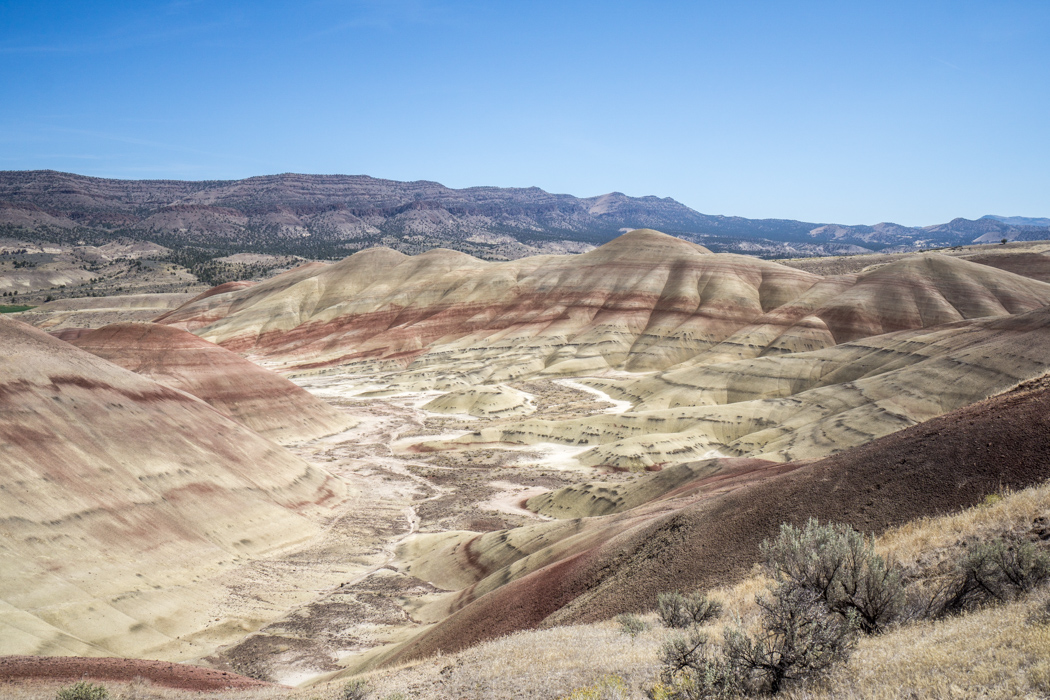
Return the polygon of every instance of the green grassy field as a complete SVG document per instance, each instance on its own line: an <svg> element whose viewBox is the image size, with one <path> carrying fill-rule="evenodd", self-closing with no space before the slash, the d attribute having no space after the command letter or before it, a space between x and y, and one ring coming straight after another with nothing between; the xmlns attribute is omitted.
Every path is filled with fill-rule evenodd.
<svg viewBox="0 0 1050 700"><path fill-rule="evenodd" d="M6 305L0 304L0 313L15 313L25 311L36 307L33 306L25 305Z"/></svg>

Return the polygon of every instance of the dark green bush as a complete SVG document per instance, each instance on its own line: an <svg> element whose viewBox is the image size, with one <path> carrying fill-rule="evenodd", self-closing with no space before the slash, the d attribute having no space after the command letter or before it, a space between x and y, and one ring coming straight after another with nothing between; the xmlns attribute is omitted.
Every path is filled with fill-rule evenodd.
<svg viewBox="0 0 1050 700"><path fill-rule="evenodd" d="M928 594L916 617L940 617L956 614L988 604L1007 602L1021 594L1029 592L1050 578L1050 556L1038 550L1034 544L1025 540L1011 538L970 545L952 576Z"/></svg>
<svg viewBox="0 0 1050 700"><path fill-rule="evenodd" d="M856 637L855 614L844 616L830 612L820 596L811 590L791 582L785 582L776 586L770 597L759 597L756 602L763 612L757 633L751 634L738 626L725 629L721 648L711 644L707 635L695 626L685 635L676 635L665 642L661 650L662 682L652 695L667 700L709 700L735 697L745 692L777 694L790 682L811 679L825 673L833 666L847 659L853 648Z"/></svg>
<svg viewBox="0 0 1050 700"><path fill-rule="evenodd" d="M722 609L722 604L718 601L699 593L684 595L678 592L660 593L657 600L659 617L666 627L680 629L703 624L718 617Z"/></svg>
<svg viewBox="0 0 1050 700"><path fill-rule="evenodd" d="M694 626L687 635L677 635L667 640L661 648L661 660L663 664L662 678L663 682L659 695L665 700L693 700L733 698L742 690L741 677L728 661L725 654L709 646L707 635Z"/></svg>

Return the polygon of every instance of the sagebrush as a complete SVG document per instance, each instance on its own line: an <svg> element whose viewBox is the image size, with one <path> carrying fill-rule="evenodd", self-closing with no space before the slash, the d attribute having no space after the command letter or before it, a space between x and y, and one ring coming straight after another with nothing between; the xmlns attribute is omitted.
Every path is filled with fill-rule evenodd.
<svg viewBox="0 0 1050 700"><path fill-rule="evenodd" d="M701 625L718 617L722 609L722 605L720 601L712 599L701 593L696 593L689 595L684 595L678 592L669 592L657 595L658 613L662 623L667 627L679 629L697 625Z"/></svg>
<svg viewBox="0 0 1050 700"><path fill-rule="evenodd" d="M791 583L812 592L823 601L829 611L845 617L853 617L861 630L869 634L884 630L887 625L899 618L905 602L905 594L900 567L875 552L874 538L866 537L848 525L821 525L818 520L811 518L802 529L787 523L783 524L778 537L761 545L765 566L775 580Z"/></svg>
<svg viewBox="0 0 1050 700"><path fill-rule="evenodd" d="M103 685L91 683L87 681L81 681L71 685L60 689L56 695L56 700L109 700L110 696L108 691Z"/></svg>

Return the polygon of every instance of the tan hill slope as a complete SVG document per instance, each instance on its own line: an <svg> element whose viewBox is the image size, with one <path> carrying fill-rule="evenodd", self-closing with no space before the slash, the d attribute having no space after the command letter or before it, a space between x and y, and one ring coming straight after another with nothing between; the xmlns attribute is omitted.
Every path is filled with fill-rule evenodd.
<svg viewBox="0 0 1050 700"><path fill-rule="evenodd" d="M976 252L965 257L970 261L1002 269L1046 282L1050 282L1050 254L1044 249L1043 245L1032 245L1030 250L1023 251L1010 249L1002 251L993 250Z"/></svg>
<svg viewBox="0 0 1050 700"><path fill-rule="evenodd" d="M156 324L120 323L103 327L70 341L79 348L160 383L189 393L203 400L224 414L260 434L279 443L295 442L331 434L347 428L351 422L338 411L281 376L260 367L227 350L180 329Z"/></svg>
<svg viewBox="0 0 1050 700"><path fill-rule="evenodd" d="M500 417L530 414L536 409L529 401L529 395L506 385L466 387L449 392L424 404L423 409L437 413L458 414L467 414L477 417Z"/></svg>
<svg viewBox="0 0 1050 700"><path fill-rule="evenodd" d="M740 465L739 475L760 467L729 489L689 491L687 478L678 484L678 493L663 494L644 482L637 487L656 499L615 515L554 522L476 537L467 547L448 547L428 560L409 560L417 574L446 571L438 558L468 556L472 562L491 563L476 572L476 581L459 593L449 618L381 660L391 663L459 649L521 629L606 619L620 612L652 609L657 592L726 584L745 575L758 559L760 540L774 535L782 522L801 524L810 517L846 523L866 532L877 532L921 517L940 514L976 504L988 493L1035 484L1050 478L1050 392L1042 381L1035 386L993 398L820 461L779 466L764 472L758 464ZM699 465L696 475L700 481L710 477L710 465Z"/></svg>
<svg viewBox="0 0 1050 700"><path fill-rule="evenodd" d="M188 329L231 350L281 364L286 371L330 367L353 373L397 373L385 380L401 388L447 390L546 375L575 376L619 372L619 379L590 379L590 384L635 405L630 413L565 421L527 421L486 430L458 442L534 443L551 442L590 447L578 459L585 464L637 468L717 456L746 456L777 460L821 457L988 397L1040 372L1048 364L1043 307L1050 303L1050 284L994 267L938 254L916 255L857 273L823 278L753 258L719 254L654 231L637 230L583 255L532 257L506 263L486 263L455 252L435 250L413 258L383 248L364 251L333 265L304 266L249 288L213 294L165 315L160 322Z"/></svg>
<svg viewBox="0 0 1050 700"><path fill-rule="evenodd" d="M98 297L86 297L71 299L61 299L43 304L18 315L19 320L49 331L57 331L71 329L93 329L117 322L147 322L194 299L193 293L164 293L160 294L138 294Z"/></svg>
<svg viewBox="0 0 1050 700"><path fill-rule="evenodd" d="M689 360L687 365L708 364L756 357L809 351L896 331L923 328L961 320L1024 313L1050 304L1050 285L1023 275L954 257L930 253L908 257L858 273L826 277L796 299L773 310L738 331L721 343Z"/></svg>
<svg viewBox="0 0 1050 700"><path fill-rule="evenodd" d="M465 383L495 382L540 373L567 374L611 368L642 370L668 367L720 342L745 323L797 297L819 279L814 275L744 256L712 255L704 248L652 231L632 231L599 249L577 256L541 256L503 263L486 263L456 252L435 250L412 258L384 249L366 250L329 267L289 272L249 289L187 305L160 321L188 329L227 348L303 367L346 364L363 369L389 368L408 369L403 382L427 385L437 372L453 364Z"/></svg>
<svg viewBox="0 0 1050 700"><path fill-rule="evenodd" d="M345 497L344 485L230 419L198 399L131 372L19 322L0 317L0 625L0 654L123 656L176 659L196 656L248 621L232 622L217 604L229 593L214 577L233 566L310 539L320 531L318 521ZM220 620L231 627L224 632L208 629Z"/></svg>
<svg viewBox="0 0 1050 700"><path fill-rule="evenodd" d="M412 258L383 248L364 251L333 265L304 266L247 289L218 292L165 315L158 321L190 330L229 349L283 363L287 369L341 365L353 371L399 370L399 384L421 388L450 388L458 384L496 383L539 374L587 374L611 369L641 372L808 351L895 331L924 328L960 320L1020 313L1050 304L1050 284L985 265L936 254L914 256L862 273L825 278L753 258L720 254L653 231L638 230L579 256L545 256L488 264L456 252L435 250Z"/></svg>
<svg viewBox="0 0 1050 700"><path fill-rule="evenodd" d="M796 462L777 463L766 460L743 458L716 458L678 464L644 476L635 481L612 485L602 482L585 482L535 496L527 500L527 507L534 512L557 519L591 517L623 512L658 499L675 498L736 488L741 484L798 468Z"/></svg>
<svg viewBox="0 0 1050 700"><path fill-rule="evenodd" d="M1050 303L1050 287L1043 283L983 265L942 255L927 254L910 258L862 274L854 287L814 314L823 321L838 343L894 331L925 327L966 319L1021 313Z"/></svg>
<svg viewBox="0 0 1050 700"><path fill-rule="evenodd" d="M485 428L451 442L432 442L425 449L469 449L472 445L557 443L589 447L576 457L581 463L638 469L714 456L747 456L777 461L817 458L851 447L988 397L1045 372L1050 363L1050 307L1015 316L993 317L877 336L817 351L687 368L633 380L587 380L636 405L628 413L556 421L531 419Z"/></svg>

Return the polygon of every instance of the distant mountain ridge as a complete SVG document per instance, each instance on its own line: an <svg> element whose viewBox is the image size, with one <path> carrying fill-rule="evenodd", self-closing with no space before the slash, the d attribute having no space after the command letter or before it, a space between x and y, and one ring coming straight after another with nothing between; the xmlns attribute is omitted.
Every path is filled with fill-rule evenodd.
<svg viewBox="0 0 1050 700"><path fill-rule="evenodd" d="M547 192L538 188L473 187L456 190L431 181L398 182L365 176L281 174L226 181L120 180L46 171L0 171L0 235L101 243L120 237L150 241L171 247L198 247L227 251L253 251L335 258L381 244L410 254L445 246L488 259L514 258L539 252L579 252L608 241L628 228L656 228L719 251L741 252L770 257L855 253L889 248L956 245L966 243L1050 238L1050 221L1015 217L988 217L975 221L960 219L923 229L882 222L873 226L851 226L778 219L750 219L700 213L670 198L628 196L619 192L586 198Z"/></svg>
<svg viewBox="0 0 1050 700"><path fill-rule="evenodd" d="M1050 218L1046 217L1031 217L1009 216L986 215L981 219L993 219L1010 225L1023 226L1046 227L1050 226Z"/></svg>

